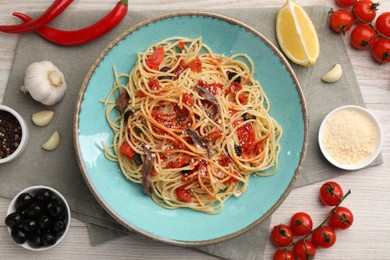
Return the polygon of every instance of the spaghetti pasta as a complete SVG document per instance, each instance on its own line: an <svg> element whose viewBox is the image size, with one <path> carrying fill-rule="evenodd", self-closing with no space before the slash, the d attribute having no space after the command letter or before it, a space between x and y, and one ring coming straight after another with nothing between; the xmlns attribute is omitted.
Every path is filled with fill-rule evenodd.
<svg viewBox="0 0 390 260"><path fill-rule="evenodd" d="M282 128L269 114L270 104L258 81L253 78L255 72L253 62L247 54L236 54L230 57L213 53L207 45L203 44L201 38L193 39L181 37L171 37L153 45L144 52L139 53L136 63L130 74L118 74L114 68L115 79L112 89L105 100L107 120L114 133L113 143L105 147L105 154L108 159L118 162L123 173L129 181L144 184L144 192L150 195L153 200L163 207L172 209L180 207L184 207L211 214L216 214L222 211L226 200L233 195L238 196L245 191L251 174L266 176L274 174L277 170Z"/></svg>

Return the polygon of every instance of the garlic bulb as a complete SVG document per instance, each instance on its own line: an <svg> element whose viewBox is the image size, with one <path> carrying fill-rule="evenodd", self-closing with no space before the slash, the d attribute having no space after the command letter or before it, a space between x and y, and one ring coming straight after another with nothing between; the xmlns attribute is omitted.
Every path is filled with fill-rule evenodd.
<svg viewBox="0 0 390 260"><path fill-rule="evenodd" d="M29 92L32 97L36 100L46 105L53 105L60 101L64 95L66 91L66 84L63 73L50 61L42 61L40 62L35 62L29 65L26 70L24 82L24 86L20 87L22 92Z"/></svg>

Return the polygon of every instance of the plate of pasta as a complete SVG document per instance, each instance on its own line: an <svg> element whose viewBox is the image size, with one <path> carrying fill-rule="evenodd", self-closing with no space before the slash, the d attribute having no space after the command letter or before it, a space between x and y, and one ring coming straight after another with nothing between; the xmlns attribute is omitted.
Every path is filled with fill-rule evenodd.
<svg viewBox="0 0 390 260"><path fill-rule="evenodd" d="M74 132L77 159L84 178L91 191L104 209L123 226L153 239L176 245L196 246L212 244L243 234L272 214L288 195L301 169L305 152L307 133L307 115L305 101L296 76L283 55L261 34L243 23L221 15L203 12L177 12L149 19L129 29L116 38L99 56L87 75L79 94L76 109Z"/></svg>

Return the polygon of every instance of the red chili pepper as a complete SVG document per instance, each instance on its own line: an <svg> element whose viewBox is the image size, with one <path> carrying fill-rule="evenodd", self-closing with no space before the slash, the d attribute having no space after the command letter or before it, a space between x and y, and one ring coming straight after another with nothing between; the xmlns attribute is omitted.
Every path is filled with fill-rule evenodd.
<svg viewBox="0 0 390 260"><path fill-rule="evenodd" d="M122 21L126 14L128 9L127 2L128 4L128 0L122 0L118 2L113 10L98 22L88 27L79 30L69 31L61 30L47 26L42 27L36 31L39 35L49 41L59 45L66 46L76 46L87 43L94 40L110 31L118 24ZM26 22L30 21L31 17L19 12L16 12L12 14Z"/></svg>
<svg viewBox="0 0 390 260"><path fill-rule="evenodd" d="M25 33L35 31L44 26L50 22L64 11L69 5L74 0L56 0L41 16L36 19L31 19L23 24L11 25L0 25L0 31L5 33L9 33L16 34Z"/></svg>

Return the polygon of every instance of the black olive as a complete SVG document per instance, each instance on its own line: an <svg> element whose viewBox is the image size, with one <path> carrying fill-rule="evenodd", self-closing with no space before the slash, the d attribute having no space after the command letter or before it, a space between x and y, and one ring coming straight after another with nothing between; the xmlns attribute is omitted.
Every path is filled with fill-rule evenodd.
<svg viewBox="0 0 390 260"><path fill-rule="evenodd" d="M12 237L15 242L19 244L23 244L27 239L27 234L23 229L16 227L12 229L11 234Z"/></svg>
<svg viewBox="0 0 390 260"><path fill-rule="evenodd" d="M34 200L32 196L28 193L23 193L19 195L16 201L15 206L17 210L22 210L28 207Z"/></svg>
<svg viewBox="0 0 390 260"><path fill-rule="evenodd" d="M184 175L186 175L192 172L194 170L183 170L180 172Z"/></svg>
<svg viewBox="0 0 390 260"><path fill-rule="evenodd" d="M58 235L60 235L64 234L64 233L66 229L66 225L64 221L63 221L57 220L59 221L55 221L52 227L54 233Z"/></svg>
<svg viewBox="0 0 390 260"><path fill-rule="evenodd" d="M133 159L136 165L142 165L143 161L141 155L137 153L135 153L133 157Z"/></svg>
<svg viewBox="0 0 390 260"><path fill-rule="evenodd" d="M64 204L63 203L59 203L54 205L49 208L49 214L53 217L57 219L58 218L65 215L66 213L66 208Z"/></svg>
<svg viewBox="0 0 390 260"><path fill-rule="evenodd" d="M22 225L20 227L24 230L29 233L31 232L35 232L38 228L38 224L36 220L34 219L24 219Z"/></svg>
<svg viewBox="0 0 390 260"><path fill-rule="evenodd" d="M35 200L39 203L46 203L52 199L54 195L55 194L51 191L47 189L40 189L35 195Z"/></svg>
<svg viewBox="0 0 390 260"><path fill-rule="evenodd" d="M38 248L42 246L42 241L41 234L38 232L33 232L28 235L28 242L30 246L34 248Z"/></svg>
<svg viewBox="0 0 390 260"><path fill-rule="evenodd" d="M166 79L173 79L173 76L159 76L158 78L159 80ZM161 72L166 72L170 70L171 68L167 66L165 66L161 68L160 71Z"/></svg>
<svg viewBox="0 0 390 260"><path fill-rule="evenodd" d="M124 117L124 121L127 122L130 116L132 116L134 113L135 112L130 109L129 109L127 110L126 110L123 116Z"/></svg>
<svg viewBox="0 0 390 260"><path fill-rule="evenodd" d="M13 212L15 213L11 213L6 217L5 222L6 226L7 226L12 229L12 228L21 224L22 222L22 218L20 213L18 212Z"/></svg>
<svg viewBox="0 0 390 260"><path fill-rule="evenodd" d="M38 203L34 202L31 204L30 204L26 210L25 215L28 217L35 217L39 215L42 211L42 210L41 206Z"/></svg>
<svg viewBox="0 0 390 260"><path fill-rule="evenodd" d="M228 72L227 75L229 80L232 80L237 74L234 72ZM233 82L237 82L240 83L241 81L241 77L239 76L237 77L233 80Z"/></svg>
<svg viewBox="0 0 390 260"><path fill-rule="evenodd" d="M255 117L255 116L251 114L247 113L244 113L242 116L241 115L242 119L246 121L247 120L256 118Z"/></svg>
<svg viewBox="0 0 390 260"><path fill-rule="evenodd" d="M241 146L235 144L234 147L235 152L237 156L241 156L242 154L242 150Z"/></svg>
<svg viewBox="0 0 390 260"><path fill-rule="evenodd" d="M49 228L52 223L52 219L51 218L48 214L43 213L39 215L37 220L38 222L38 224L39 228L44 229Z"/></svg>
<svg viewBox="0 0 390 260"><path fill-rule="evenodd" d="M55 207L59 204L59 200L55 199L51 199L45 206L45 208L44 208L47 213L50 213L51 208Z"/></svg>
<svg viewBox="0 0 390 260"><path fill-rule="evenodd" d="M160 71L161 72L166 72L170 70L171 68L167 66L165 66L161 68Z"/></svg>
<svg viewBox="0 0 390 260"><path fill-rule="evenodd" d="M57 241L57 237L54 233L54 232L50 230L46 230L42 235L42 241L45 246L50 246L54 245Z"/></svg>

